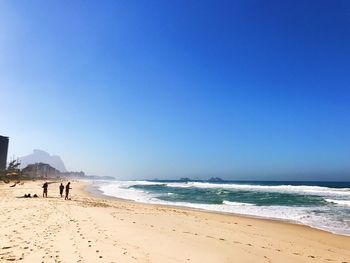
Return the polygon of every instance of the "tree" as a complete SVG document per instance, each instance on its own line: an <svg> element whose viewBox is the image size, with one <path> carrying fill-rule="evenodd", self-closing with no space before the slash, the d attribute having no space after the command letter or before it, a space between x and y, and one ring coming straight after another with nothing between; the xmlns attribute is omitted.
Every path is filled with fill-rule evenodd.
<svg viewBox="0 0 350 263"><path fill-rule="evenodd" d="M5 178L12 177L19 177L20 173L21 173L19 167L21 163L17 160L12 160L8 165L7 169L2 171L0 171L0 176L3 177L7 177Z"/></svg>

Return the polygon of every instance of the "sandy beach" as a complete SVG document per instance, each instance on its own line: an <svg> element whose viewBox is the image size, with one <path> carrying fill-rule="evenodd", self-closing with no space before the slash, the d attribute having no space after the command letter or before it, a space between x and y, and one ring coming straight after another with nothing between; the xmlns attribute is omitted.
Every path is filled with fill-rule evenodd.
<svg viewBox="0 0 350 263"><path fill-rule="evenodd" d="M42 181L29 181L11 188L9 184L0 183L0 220L1 228L0 237L0 262L17 261L24 262L221 262L350 262L350 237L333 234L304 226L274 221L211 213L178 208L143 204L92 195L86 189L88 183L72 181L71 200L66 201L59 196L58 183L49 184L48 198L42 198ZM29 193L39 195L39 198L17 198Z"/></svg>

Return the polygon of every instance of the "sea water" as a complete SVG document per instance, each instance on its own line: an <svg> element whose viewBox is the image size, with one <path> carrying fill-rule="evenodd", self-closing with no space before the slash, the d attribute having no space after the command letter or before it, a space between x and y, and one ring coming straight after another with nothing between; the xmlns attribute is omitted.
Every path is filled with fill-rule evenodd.
<svg viewBox="0 0 350 263"><path fill-rule="evenodd" d="M237 182L233 181L217 182L208 182L200 181L196 182L164 181L104 181L97 184L102 193L106 195L146 203L181 206L212 211L245 215L293 222L306 225L339 234L350 235L350 183L328 182L254 182Z"/></svg>

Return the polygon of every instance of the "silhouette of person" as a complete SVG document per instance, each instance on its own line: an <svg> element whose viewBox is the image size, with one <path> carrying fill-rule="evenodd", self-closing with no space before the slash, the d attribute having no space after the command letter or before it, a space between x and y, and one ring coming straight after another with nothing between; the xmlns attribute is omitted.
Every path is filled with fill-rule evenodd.
<svg viewBox="0 0 350 263"><path fill-rule="evenodd" d="M48 198L47 197L48 184L49 183L45 182L42 187L43 189L43 197L44 197Z"/></svg>
<svg viewBox="0 0 350 263"><path fill-rule="evenodd" d="M63 186L62 182L60 186L59 185L60 196L63 197L64 184Z"/></svg>
<svg viewBox="0 0 350 263"><path fill-rule="evenodd" d="M65 194L66 192L65 199L66 200L68 200L69 192L70 189L73 189L71 188L70 187L70 183L69 181L65 188Z"/></svg>

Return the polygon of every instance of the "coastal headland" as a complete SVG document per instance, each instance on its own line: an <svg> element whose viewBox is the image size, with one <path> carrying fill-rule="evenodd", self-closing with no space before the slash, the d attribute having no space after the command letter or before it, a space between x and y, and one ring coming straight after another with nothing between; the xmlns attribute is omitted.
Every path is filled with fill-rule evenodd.
<svg viewBox="0 0 350 263"><path fill-rule="evenodd" d="M333 234L305 226L275 221L191 210L180 208L145 204L105 197L91 193L86 190L88 183L79 181L72 181L71 200L66 201L59 196L58 181L49 185L48 198L42 198L42 180L33 181L29 180L12 188L9 184L0 183L0 225L0 262L111 262L338 262L342 263L350 262L350 237ZM21 198L27 193L38 194L39 198Z"/></svg>

